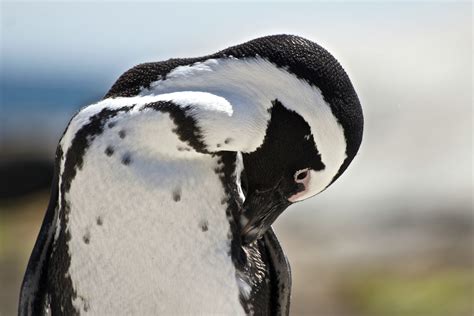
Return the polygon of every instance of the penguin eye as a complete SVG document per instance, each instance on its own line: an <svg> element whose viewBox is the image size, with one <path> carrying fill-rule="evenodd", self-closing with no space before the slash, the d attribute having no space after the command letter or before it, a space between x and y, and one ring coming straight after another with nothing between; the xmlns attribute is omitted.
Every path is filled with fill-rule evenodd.
<svg viewBox="0 0 474 316"><path fill-rule="evenodd" d="M296 172L294 178L296 180L294 181L299 183L306 182L306 181L309 177L310 173L308 168L305 169L303 169Z"/></svg>

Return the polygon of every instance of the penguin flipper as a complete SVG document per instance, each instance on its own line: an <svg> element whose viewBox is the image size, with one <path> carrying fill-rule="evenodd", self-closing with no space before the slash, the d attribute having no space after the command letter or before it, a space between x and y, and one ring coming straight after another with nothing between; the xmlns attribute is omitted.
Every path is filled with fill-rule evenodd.
<svg viewBox="0 0 474 316"><path fill-rule="evenodd" d="M263 236L265 246L269 255L271 268L273 276L272 277L273 283L276 288L272 288L272 292L275 299L272 299L272 309L275 315L289 315L291 291L291 271L289 263L271 226Z"/></svg>
<svg viewBox="0 0 474 316"><path fill-rule="evenodd" d="M21 287L19 300L18 315L41 315L45 314L47 290L47 278L48 264L55 232L58 215L58 210L57 206L58 198L58 193L59 165L61 157L59 147L56 155L56 159L52 186L50 200L36 241L28 263Z"/></svg>

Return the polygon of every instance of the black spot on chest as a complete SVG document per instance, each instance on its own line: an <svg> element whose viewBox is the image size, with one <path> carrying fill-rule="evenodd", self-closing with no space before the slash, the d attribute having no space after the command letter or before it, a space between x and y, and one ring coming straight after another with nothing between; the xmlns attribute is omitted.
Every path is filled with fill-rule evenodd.
<svg viewBox="0 0 474 316"><path fill-rule="evenodd" d="M90 242L90 233L88 232L86 233L85 233L83 237L83 241L85 244L89 244Z"/></svg>
<svg viewBox="0 0 474 316"><path fill-rule="evenodd" d="M128 166L131 162L132 161L131 154L129 153L125 153L122 157L121 161L123 165L124 165Z"/></svg>
<svg viewBox="0 0 474 316"><path fill-rule="evenodd" d="M120 130L118 133L119 137L122 139L124 139L126 137L126 133L125 130Z"/></svg>
<svg viewBox="0 0 474 316"><path fill-rule="evenodd" d="M108 156L112 156L114 152L114 148L111 146L107 146L107 148L105 150L105 154Z"/></svg>
<svg viewBox="0 0 474 316"><path fill-rule="evenodd" d="M209 221L203 220L200 225L202 231L204 232L208 231L209 227L207 226L209 225L208 222Z"/></svg>
<svg viewBox="0 0 474 316"><path fill-rule="evenodd" d="M185 151L186 152L190 152L191 150L192 149L188 147L178 146L177 145L177 150L181 152Z"/></svg>
<svg viewBox="0 0 474 316"><path fill-rule="evenodd" d="M175 202L179 202L181 199L181 189L179 188L175 188L172 193L173 199Z"/></svg>

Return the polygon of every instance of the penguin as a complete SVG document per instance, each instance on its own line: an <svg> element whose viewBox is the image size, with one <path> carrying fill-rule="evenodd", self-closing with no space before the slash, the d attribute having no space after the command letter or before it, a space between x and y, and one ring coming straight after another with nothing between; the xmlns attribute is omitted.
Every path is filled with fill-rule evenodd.
<svg viewBox="0 0 474 316"><path fill-rule="evenodd" d="M178 315L197 314L261 315L289 315L291 276L289 263L271 226L280 214L291 205L322 192L344 172L358 152L363 136L363 113L358 97L346 72L330 53L314 42L295 35L273 35L255 39L206 56L140 64L125 72L113 85L103 99L80 110L70 121L57 147L51 198L24 276L20 295L19 315L140 314Z"/></svg>

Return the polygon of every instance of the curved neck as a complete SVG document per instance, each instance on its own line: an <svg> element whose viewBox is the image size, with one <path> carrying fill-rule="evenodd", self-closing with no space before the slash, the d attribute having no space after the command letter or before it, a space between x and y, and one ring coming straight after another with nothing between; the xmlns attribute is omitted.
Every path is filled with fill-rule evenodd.
<svg viewBox="0 0 474 316"><path fill-rule="evenodd" d="M234 135L228 137L238 137L239 141L232 146L220 146L222 150L233 150L248 153L253 152L263 144L270 117L270 111L273 101L277 99L285 108L296 113L305 119L309 126L322 160L326 168L317 174L321 184L311 190L317 193L329 184L347 157L346 150L346 141L343 128L332 112L331 106L325 101L320 89L299 78L286 70L273 64L265 59L257 57L241 59L230 58L220 59L211 59L188 66L181 66L174 69L165 78L152 83L148 89L144 89L140 92L139 96L165 96L170 97L185 93L207 93L222 99L229 105L225 115L207 115L209 112L205 105L195 112L195 116L203 128L206 143L213 150L219 150L219 135Z"/></svg>
<svg viewBox="0 0 474 316"><path fill-rule="evenodd" d="M339 168L346 156L346 144L343 129L334 115L329 104L325 101L320 89L299 78L286 70L273 64L264 58L249 58L243 59L228 58L224 59L211 59L188 66L180 66L169 73L166 78L151 83L149 88L141 91L139 95L144 96L167 94L188 91L209 93L223 98L232 105L234 121L225 123L231 128L237 125L236 131L243 137L248 136L248 144L240 151L251 152L261 145L270 116L268 111L272 106L272 101L277 99L289 110L294 111L305 119L308 123L319 149L328 168Z"/></svg>

